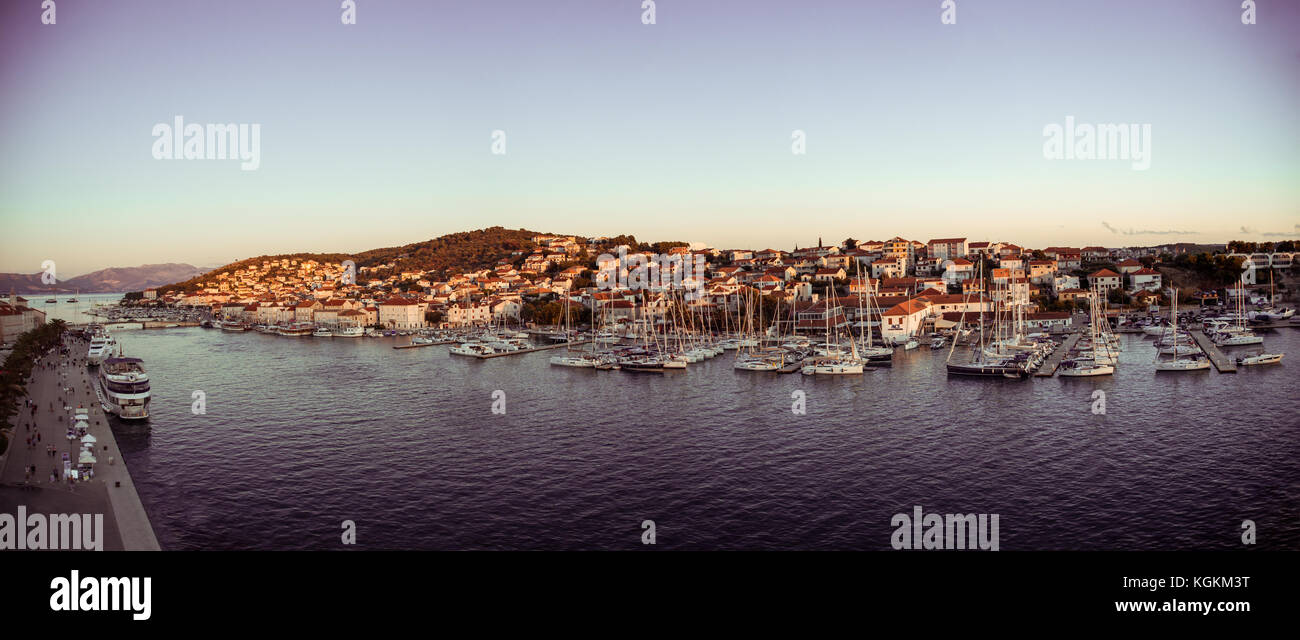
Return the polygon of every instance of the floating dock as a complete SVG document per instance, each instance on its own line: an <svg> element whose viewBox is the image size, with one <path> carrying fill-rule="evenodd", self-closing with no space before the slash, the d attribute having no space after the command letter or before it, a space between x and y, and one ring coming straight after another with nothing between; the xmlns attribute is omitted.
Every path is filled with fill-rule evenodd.
<svg viewBox="0 0 1300 640"><path fill-rule="evenodd" d="M1191 331L1190 333L1193 338L1208 357L1211 362L1220 373L1237 373L1236 365L1234 360L1226 355L1201 331Z"/></svg>
<svg viewBox="0 0 1300 640"><path fill-rule="evenodd" d="M1053 377L1064 358L1081 338L1081 334L1075 333L1066 338L1066 340L1060 344L1044 362L1034 374L1037 377Z"/></svg>

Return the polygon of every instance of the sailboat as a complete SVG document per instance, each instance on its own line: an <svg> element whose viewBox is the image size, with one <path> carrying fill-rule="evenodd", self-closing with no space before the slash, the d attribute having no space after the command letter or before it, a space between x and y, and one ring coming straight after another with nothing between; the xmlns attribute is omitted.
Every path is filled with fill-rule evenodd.
<svg viewBox="0 0 1300 640"><path fill-rule="evenodd" d="M870 366L891 366L894 351L892 347L874 345L874 332L869 321L872 316L880 318L880 310L871 294L870 279L863 280L861 274L861 263L855 259L858 280L861 284L858 295L859 313L859 337L866 337L862 344L858 345L858 351ZM863 309L864 290L865 290L866 305Z"/></svg>
<svg viewBox="0 0 1300 640"><path fill-rule="evenodd" d="M566 339L566 355L553 356L549 359L550 365L585 368L593 368L600 362L595 358L583 353L573 354L572 343L571 318L569 310L570 294L566 291L564 295L565 301L563 308L563 326Z"/></svg>
<svg viewBox="0 0 1300 640"><path fill-rule="evenodd" d="M832 309L840 309L829 285L827 289L827 301L825 313L826 325L826 333L827 355L810 358L801 368L801 373L805 375L842 375L863 374L865 361L858 355L857 342L850 336L849 342L850 350L849 354L844 354L838 340L838 330L834 342L832 342L830 323Z"/></svg>
<svg viewBox="0 0 1300 640"><path fill-rule="evenodd" d="M1156 372L1167 371L1188 371L1210 369L1210 362L1199 352L1189 358L1174 354L1171 360L1163 361L1159 358L1162 354L1158 351L1155 366ZM1177 337L1177 289L1172 289L1171 314L1170 322L1173 333Z"/></svg>
<svg viewBox="0 0 1300 640"><path fill-rule="evenodd" d="M971 359L967 362L953 362L952 357L958 341L953 340L946 365L948 375L953 376L1024 379L1028 377L1028 372L1023 365L1014 358L1003 354L998 347L1000 331L1001 315L998 311L1000 304L999 300L995 295L994 300L995 310L994 314L995 326L993 330L995 337L994 346L988 346L983 310L980 311L979 342L973 349ZM958 327L958 336L964 323L964 309ZM982 279L982 261L978 278Z"/></svg>
<svg viewBox="0 0 1300 640"><path fill-rule="evenodd" d="M1110 350L1110 342L1107 335L1110 326L1100 308L1100 289L1094 282L1090 299L1090 316L1089 339L1087 347L1083 349L1074 349L1078 355L1062 363L1062 368L1058 371L1059 375L1066 377L1087 377L1111 375L1115 372L1115 359ZM1106 329L1102 329L1104 322Z"/></svg>
<svg viewBox="0 0 1300 640"><path fill-rule="evenodd" d="M1245 292L1244 276L1242 277L1240 293L1236 297L1236 311L1231 325L1220 324L1211 329L1213 342L1219 346L1238 346L1256 344L1262 344L1264 339L1245 326L1246 317L1244 304Z"/></svg>

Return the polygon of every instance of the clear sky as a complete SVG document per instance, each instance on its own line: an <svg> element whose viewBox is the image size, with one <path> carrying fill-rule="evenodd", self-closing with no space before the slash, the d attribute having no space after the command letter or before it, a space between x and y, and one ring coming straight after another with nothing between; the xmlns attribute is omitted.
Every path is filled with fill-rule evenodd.
<svg viewBox="0 0 1300 640"><path fill-rule="evenodd" d="M941 0L798 1L658 0L655 25L643 25L641 0L357 0L357 25L341 25L340 0L57 0L57 24L42 25L40 0L5 0L0 12L0 271L31 273L53 258L63 278L104 267L175 261L210 266L260 254L306 251L360 251L495 225L591 235L635 234L639 239L785 248L827 240L965 236L1037 246L1280 239L1300 232L1300 2L1259 0L1255 25L1242 25L1240 0L957 0L957 24L941 25ZM1151 166L1134 172L1129 161L1045 160L1043 128L1070 115L1078 122L1151 124ZM155 160L151 129L180 115L189 123L259 123L261 168L241 172L238 160ZM491 154L491 131L506 131L506 155ZM807 154L791 154L791 132L807 134Z"/></svg>

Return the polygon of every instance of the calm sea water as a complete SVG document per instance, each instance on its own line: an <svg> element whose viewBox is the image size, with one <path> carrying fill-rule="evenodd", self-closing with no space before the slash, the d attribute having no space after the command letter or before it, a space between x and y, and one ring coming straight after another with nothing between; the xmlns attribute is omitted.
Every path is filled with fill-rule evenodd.
<svg viewBox="0 0 1300 640"><path fill-rule="evenodd" d="M159 539L165 549L338 549L343 520L356 522L358 548L433 549L641 549L641 521L654 520L660 549L888 549L893 515L920 505L928 512L999 514L1001 549L1239 549L1242 520L1258 523L1258 548L1300 549L1300 331L1283 329L1265 333L1268 350L1289 352L1287 363L1229 373L1154 374L1152 339L1127 335L1121 366L1113 379L948 380L942 351L899 352L895 366L856 377L830 378L734 371L729 354L662 377L551 367L546 352L481 361L450 356L444 346L394 351L401 339L298 339L192 328L118 333L127 354L144 357L153 381L153 418L148 426L118 428L119 441ZM807 416L791 414L792 391L806 392ZM205 393L207 414L190 413L195 390ZM505 392L506 415L491 413L495 390ZM1106 392L1106 414L1092 413L1096 388Z"/></svg>
<svg viewBox="0 0 1300 640"><path fill-rule="evenodd" d="M47 294L22 294L28 301L28 305L45 313L48 320L61 319L71 324L79 324L102 321L86 312L93 310L96 305L116 305L122 298L124 294L116 293L104 294L60 294L52 296ZM57 302L46 302L52 298ZM69 302L74 299L78 302Z"/></svg>

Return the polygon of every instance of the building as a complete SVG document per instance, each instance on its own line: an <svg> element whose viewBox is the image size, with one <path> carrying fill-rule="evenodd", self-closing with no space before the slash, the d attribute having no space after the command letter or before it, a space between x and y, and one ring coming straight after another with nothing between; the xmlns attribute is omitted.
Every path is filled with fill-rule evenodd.
<svg viewBox="0 0 1300 640"><path fill-rule="evenodd" d="M942 260L948 260L958 258L965 258L969 252L969 246L966 238L946 238L942 239L932 239L927 243L927 247L930 257Z"/></svg>
<svg viewBox="0 0 1300 640"><path fill-rule="evenodd" d="M379 324L386 329L413 329L425 327L423 314L424 308L422 304L416 300L399 297L393 297L379 303Z"/></svg>
<svg viewBox="0 0 1300 640"><path fill-rule="evenodd" d="M1122 277L1117 273L1108 269L1101 269L1088 275L1090 283L1094 284L1105 291L1120 289Z"/></svg>

